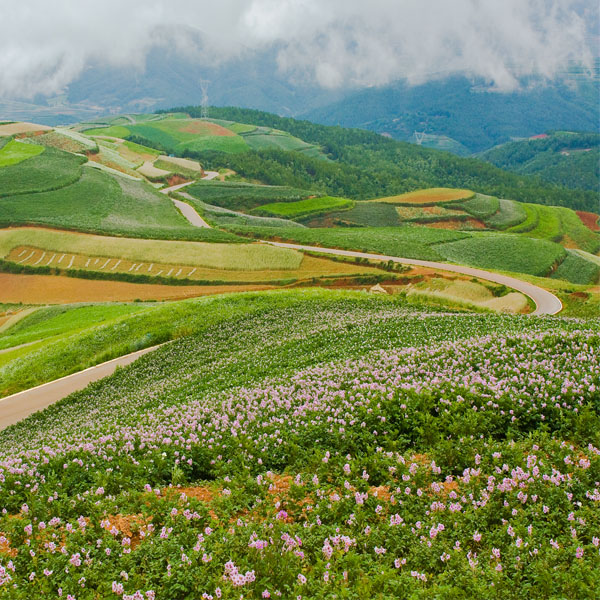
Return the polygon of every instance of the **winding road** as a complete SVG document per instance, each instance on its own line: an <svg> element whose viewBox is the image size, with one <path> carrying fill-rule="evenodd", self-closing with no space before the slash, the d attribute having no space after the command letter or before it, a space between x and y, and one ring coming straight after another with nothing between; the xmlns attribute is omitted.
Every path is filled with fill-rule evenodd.
<svg viewBox="0 0 600 600"><path fill-rule="evenodd" d="M0 399L0 430L25 418L33 413L43 409L93 382L112 374L117 367L129 365L143 355L156 349L158 345L126 355L31 389ZM382 255L378 254L322 247L260 240L260 243L269 244L278 247L324 254L393 262L408 265L418 266L470 276L507 286L522 293L531 299L537 305L533 315L554 315L562 310L562 303L554 294L539 287L516 278L466 266L437 262ZM175 204L192 225L197 227L210 228L209 224L187 203L171 198ZM179 190L189 184L181 184L161 191L166 194Z"/></svg>
<svg viewBox="0 0 600 600"><path fill-rule="evenodd" d="M518 291L529 297L536 304L536 310L531 314L536 315L554 315L561 311L563 307L560 299L550 292L537 286L512 277L465 266L446 263L405 258L353 251L295 244L266 241L261 242L284 248L350 257L363 258L374 260L390 261L407 265L420 266L462 274L505 285Z"/></svg>

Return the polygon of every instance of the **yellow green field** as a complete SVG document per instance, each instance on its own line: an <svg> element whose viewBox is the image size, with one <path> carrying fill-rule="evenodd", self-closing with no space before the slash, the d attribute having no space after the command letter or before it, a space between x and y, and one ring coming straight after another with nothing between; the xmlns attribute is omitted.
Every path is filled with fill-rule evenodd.
<svg viewBox="0 0 600 600"><path fill-rule="evenodd" d="M110 258L118 258L140 263L164 263L224 270L258 271L265 270L290 270L299 269L304 255L297 251L261 244L226 244L137 239L90 235L40 228L14 228L0 230L0 258L6 258L13 249L20 246L34 247L47 252Z"/></svg>
<svg viewBox="0 0 600 600"><path fill-rule="evenodd" d="M374 199L372 202L379 202L395 204L416 205L430 205L461 200L465 200L474 196L472 191L464 189L442 188L429 188L415 191L395 196Z"/></svg>

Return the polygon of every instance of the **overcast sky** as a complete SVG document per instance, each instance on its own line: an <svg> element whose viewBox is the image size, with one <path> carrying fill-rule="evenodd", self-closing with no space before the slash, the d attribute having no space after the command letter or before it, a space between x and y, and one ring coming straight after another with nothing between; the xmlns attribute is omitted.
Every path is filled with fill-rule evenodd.
<svg viewBox="0 0 600 600"><path fill-rule="evenodd" d="M516 88L518 75L538 74L552 80L570 60L592 65L594 41L588 35L598 25L597 0L85 0L0 0L0 97L30 97L38 93L52 95L62 92L88 65L131 66L144 70L146 56L153 46L169 47L201 63L214 64L272 47L276 49L280 71L294 79L310 79L325 87L381 85L402 78L416 84L445 74L465 73L486 78L491 85L504 91Z"/></svg>

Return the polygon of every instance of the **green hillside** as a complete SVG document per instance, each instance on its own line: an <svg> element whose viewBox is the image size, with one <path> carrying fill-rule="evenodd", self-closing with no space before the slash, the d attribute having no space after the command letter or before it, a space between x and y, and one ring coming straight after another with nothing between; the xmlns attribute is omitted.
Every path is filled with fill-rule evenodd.
<svg viewBox="0 0 600 600"><path fill-rule="evenodd" d="M597 194L587 190L570 190L541 182L539 178L511 173L479 160L459 157L449 154L393 140L368 131L319 125L306 121L300 121L248 109L230 108L213 108L211 114L216 117L284 131L297 138L320 147L331 161L319 160L299 151L292 153L274 149L249 152L241 154L207 153L191 153L207 166L230 168L249 179L273 185L284 185L309 189L317 189L324 194L358 200L395 195L420 188L441 187L467 188L498 197L592 211L597 210ZM198 117L201 113L200 107L186 107L177 109Z"/></svg>
<svg viewBox="0 0 600 600"><path fill-rule="evenodd" d="M279 149L283 151L298 151L320 156L319 149L315 146L285 132L268 127L259 127L227 120L190 118L182 112L154 115L128 115L80 125L76 128L90 136L104 136L132 140L163 151L184 156L196 153L219 152L230 154L243 153L252 150Z"/></svg>
<svg viewBox="0 0 600 600"><path fill-rule="evenodd" d="M131 365L0 432L2 566L8 597L135 598L303 598L484 598L508 600L523 598L593 598L599 586L597 516L600 421L595 390L600 386L600 325L597 319L544 319L436 311L394 298L309 290L232 295L123 310L119 307L87 308L91 326L74 334L61 326L61 316L46 312L20 328L24 335L44 334L44 323L62 327L60 339L16 362L12 374L38 373L95 359L99 352L176 338ZM69 309L75 323L85 318L80 307Z"/></svg>
<svg viewBox="0 0 600 600"><path fill-rule="evenodd" d="M600 134L594 133L552 132L541 137L505 143L480 154L479 158L507 170L522 174L534 175L546 182L574 189L586 189L596 191L600 190Z"/></svg>

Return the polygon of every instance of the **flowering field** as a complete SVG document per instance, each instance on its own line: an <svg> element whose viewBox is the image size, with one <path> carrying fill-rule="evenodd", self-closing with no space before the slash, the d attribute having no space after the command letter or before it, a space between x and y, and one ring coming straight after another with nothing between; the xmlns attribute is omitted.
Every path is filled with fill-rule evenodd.
<svg viewBox="0 0 600 600"><path fill-rule="evenodd" d="M426 312L386 299L324 292L287 305L265 295L258 310L232 312L231 317L163 347L129 367L0 434L0 598L169 598L413 598L593 598L600 587L600 321Z"/></svg>

